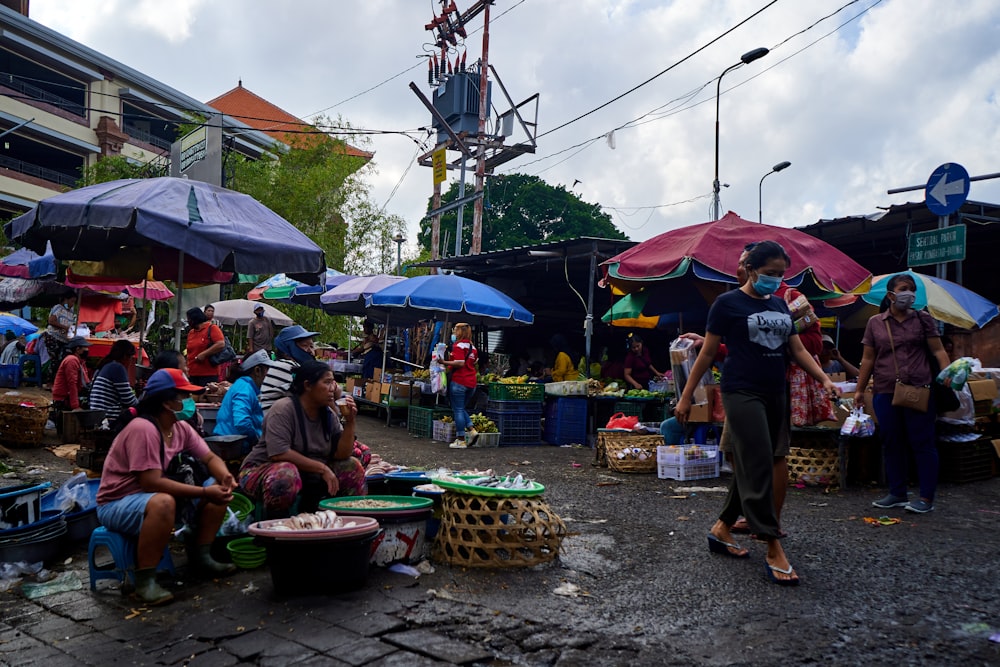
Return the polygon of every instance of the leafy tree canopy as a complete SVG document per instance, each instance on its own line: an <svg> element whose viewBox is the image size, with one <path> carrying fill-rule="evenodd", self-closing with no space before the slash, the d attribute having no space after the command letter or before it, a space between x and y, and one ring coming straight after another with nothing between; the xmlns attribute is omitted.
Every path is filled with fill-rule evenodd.
<svg viewBox="0 0 1000 667"><path fill-rule="evenodd" d="M484 252L587 236L623 240L627 236L615 227L610 216L602 211L599 205L585 202L562 186L552 186L536 176L521 174L510 174L488 178L485 189L482 248ZM453 255L458 212L453 210L442 215L441 224L442 256ZM463 219L463 254L470 247L472 235L473 205L467 204ZM431 221L427 219L421 223L420 239L421 247L429 251L431 239ZM458 199L458 185L456 181L442 197L442 204ZM472 193L467 183L466 194ZM432 203L428 203L428 211L432 210Z"/></svg>

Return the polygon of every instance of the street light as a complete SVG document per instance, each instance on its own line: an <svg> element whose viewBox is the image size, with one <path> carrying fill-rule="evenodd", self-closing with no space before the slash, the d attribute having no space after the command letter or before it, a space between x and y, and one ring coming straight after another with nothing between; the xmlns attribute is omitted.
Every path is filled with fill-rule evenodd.
<svg viewBox="0 0 1000 667"><path fill-rule="evenodd" d="M721 81L724 75L732 70L761 58L768 54L769 50L763 47L759 47L742 55L739 62L725 69L719 76L717 80L716 105L715 140L715 168L713 186L713 212L714 220L718 220L721 216L720 205L719 154L719 101L721 89Z"/></svg>
<svg viewBox="0 0 1000 667"><path fill-rule="evenodd" d="M401 246L405 241L405 237L401 233L397 232L397 233L392 239L397 245L397 261L396 274L397 276L401 275Z"/></svg>
<svg viewBox="0 0 1000 667"><path fill-rule="evenodd" d="M773 168L761 178L759 183L758 200L759 206L758 219L759 223L762 223L762 206L761 202L762 184L764 179L771 174L779 172L791 166L790 161L783 161L771 167Z"/></svg>

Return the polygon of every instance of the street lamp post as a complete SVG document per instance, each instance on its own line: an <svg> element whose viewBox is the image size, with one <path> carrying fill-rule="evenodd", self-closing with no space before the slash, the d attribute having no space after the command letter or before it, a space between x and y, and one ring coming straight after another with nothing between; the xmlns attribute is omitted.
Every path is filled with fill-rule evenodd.
<svg viewBox="0 0 1000 667"><path fill-rule="evenodd" d="M715 168L713 186L713 219L717 220L721 217L720 202L719 157L719 101L721 90L721 81L724 75L732 70L761 58L768 54L769 50L763 47L759 47L742 55L739 62L725 69L719 76L717 80L716 107L715 136Z"/></svg>
<svg viewBox="0 0 1000 667"><path fill-rule="evenodd" d="M397 232L397 234L393 237L393 241L397 244L397 261L396 274L397 276L401 275L401 246L405 241L405 237L401 233Z"/></svg>
<svg viewBox="0 0 1000 667"><path fill-rule="evenodd" d="M772 166L772 170L767 173L761 178L759 183L758 198L759 207L758 218L759 223L762 223L762 202L761 204L762 184L764 179L773 173L779 172L791 166L790 161L783 161Z"/></svg>

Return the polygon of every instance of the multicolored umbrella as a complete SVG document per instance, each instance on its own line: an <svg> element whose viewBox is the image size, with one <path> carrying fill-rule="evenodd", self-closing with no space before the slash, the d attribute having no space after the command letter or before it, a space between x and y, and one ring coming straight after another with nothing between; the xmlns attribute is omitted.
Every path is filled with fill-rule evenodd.
<svg viewBox="0 0 1000 667"><path fill-rule="evenodd" d="M916 301L914 307L927 310L935 319L966 329L984 326L999 315L998 305L962 286L944 279L908 270L902 272L877 276L873 280L871 290L862 297L867 303L878 306L885 296L888 280L899 273L911 276L916 283Z"/></svg>
<svg viewBox="0 0 1000 667"><path fill-rule="evenodd" d="M301 288L304 294L314 294L319 295L334 286L326 287L326 283L337 277L346 275L341 272L327 267L323 279L323 285L311 286L289 277L282 272L274 275L255 286L247 295L247 299L254 300L266 299L287 302L293 302L293 298Z"/></svg>
<svg viewBox="0 0 1000 667"><path fill-rule="evenodd" d="M811 298L827 298L842 294L868 292L872 274L845 254L823 241L797 230L750 222L730 212L720 220L698 224L670 231L643 242L602 263L609 283L627 292L635 291L650 283L688 276L703 280L735 284L738 259L747 243L771 240L779 242L790 256L791 265L784 282L796 287Z"/></svg>

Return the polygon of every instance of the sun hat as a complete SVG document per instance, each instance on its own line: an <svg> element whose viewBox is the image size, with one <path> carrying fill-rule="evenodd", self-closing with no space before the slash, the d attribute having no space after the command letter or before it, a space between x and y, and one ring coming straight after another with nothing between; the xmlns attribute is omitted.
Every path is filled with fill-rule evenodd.
<svg viewBox="0 0 1000 667"><path fill-rule="evenodd" d="M172 368L156 370L146 382L144 397L161 392L169 390L177 390L192 393L202 393L206 388L191 383L181 370Z"/></svg>
<svg viewBox="0 0 1000 667"><path fill-rule="evenodd" d="M831 346L831 347L835 347L835 343L832 337L828 335L824 334L822 337L822 340L823 344L827 344Z"/></svg>

